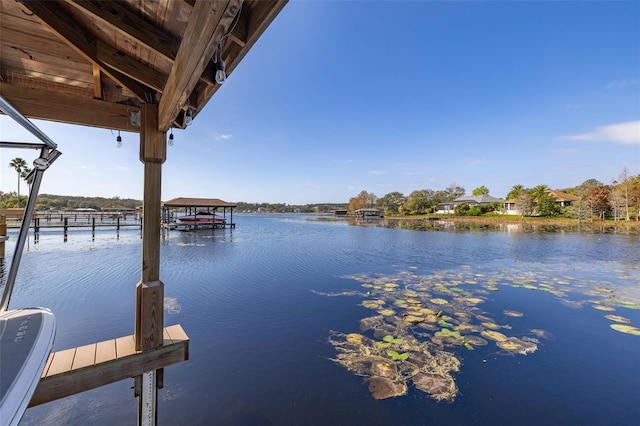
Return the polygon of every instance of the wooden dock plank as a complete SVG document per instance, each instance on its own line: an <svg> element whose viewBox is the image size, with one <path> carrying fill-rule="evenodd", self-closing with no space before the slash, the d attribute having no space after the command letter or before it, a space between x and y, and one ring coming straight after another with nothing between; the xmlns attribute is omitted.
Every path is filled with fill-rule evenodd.
<svg viewBox="0 0 640 426"><path fill-rule="evenodd" d="M76 348L76 352L71 369L76 369L94 365L95 361L96 348L97 344L91 344Z"/></svg>
<svg viewBox="0 0 640 426"><path fill-rule="evenodd" d="M163 330L163 345L171 345L175 342L171 339L171 337L168 331L168 327L165 327Z"/></svg>
<svg viewBox="0 0 640 426"><path fill-rule="evenodd" d="M144 372L157 370L188 359L189 338L179 324L163 329L164 345L157 348L144 351L130 351L135 343L133 335L123 337L50 354L49 367L45 377L41 379L28 407L35 406L121 380L138 376ZM90 357L91 347L94 347L95 364L85 365ZM76 357L78 362L73 362ZM111 353L111 357L106 356Z"/></svg>
<svg viewBox="0 0 640 426"><path fill-rule="evenodd" d="M47 361L43 370L41 377L42 378L46 377L46 373L47 374L51 364L54 357L54 353L50 353L48 357Z"/></svg>
<svg viewBox="0 0 640 426"><path fill-rule="evenodd" d="M111 340L105 341L97 343L96 346L95 363L98 364L112 360L116 358L116 338Z"/></svg>
<svg viewBox="0 0 640 426"><path fill-rule="evenodd" d="M76 348L69 349L55 353L53 359L49 368L48 375L53 375L63 373L68 371L71 369L76 350Z"/></svg>
<svg viewBox="0 0 640 426"><path fill-rule="evenodd" d="M116 339L116 358L122 358L136 353L134 335L122 337Z"/></svg>
<svg viewBox="0 0 640 426"><path fill-rule="evenodd" d="M179 324L177 324L165 328L165 330L170 337L171 341L177 342L184 341L189 339L187 335Z"/></svg>

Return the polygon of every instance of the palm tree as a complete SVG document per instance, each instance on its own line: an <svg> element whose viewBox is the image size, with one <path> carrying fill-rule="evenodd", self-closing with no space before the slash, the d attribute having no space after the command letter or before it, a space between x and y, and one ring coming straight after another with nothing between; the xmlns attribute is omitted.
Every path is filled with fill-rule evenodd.
<svg viewBox="0 0 640 426"><path fill-rule="evenodd" d="M25 178L30 171L29 167L24 159L17 157L10 161L9 166L15 169L18 175L18 189L17 193L18 199L18 208L20 208L20 180Z"/></svg>
<svg viewBox="0 0 640 426"><path fill-rule="evenodd" d="M546 185L542 184L538 185L530 190L531 195L536 199L541 197L545 192L548 188Z"/></svg>
<svg viewBox="0 0 640 426"><path fill-rule="evenodd" d="M508 200L513 200L517 198L520 193L524 188L522 184L515 184L505 198Z"/></svg>

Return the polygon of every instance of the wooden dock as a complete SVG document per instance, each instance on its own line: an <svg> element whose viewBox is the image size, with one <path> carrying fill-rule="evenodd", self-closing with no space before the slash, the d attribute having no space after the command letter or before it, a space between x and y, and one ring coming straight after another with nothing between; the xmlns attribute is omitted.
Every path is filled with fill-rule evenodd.
<svg viewBox="0 0 640 426"><path fill-rule="evenodd" d="M35 406L118 381L139 376L144 372L157 370L189 359L189 338L180 325L173 325L163 329L163 344L157 348L136 352L134 335L127 336L52 353L50 355L43 371L40 382L30 402L29 407Z"/></svg>

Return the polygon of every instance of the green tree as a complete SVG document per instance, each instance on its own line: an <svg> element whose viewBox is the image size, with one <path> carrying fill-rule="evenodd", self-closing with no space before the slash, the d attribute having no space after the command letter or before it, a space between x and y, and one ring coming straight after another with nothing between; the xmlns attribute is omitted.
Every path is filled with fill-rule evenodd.
<svg viewBox="0 0 640 426"><path fill-rule="evenodd" d="M541 196L537 198L537 202L536 209L538 213L542 216L555 216L561 213L561 207L557 204L555 198L551 195L545 192Z"/></svg>
<svg viewBox="0 0 640 426"><path fill-rule="evenodd" d="M524 189L523 185L519 184L516 184L511 188L510 192L506 195L506 200L515 200L523 189Z"/></svg>
<svg viewBox="0 0 640 426"><path fill-rule="evenodd" d="M585 203L581 201L576 201L566 208L566 216L576 219L581 222L589 217L589 207Z"/></svg>
<svg viewBox="0 0 640 426"><path fill-rule="evenodd" d="M599 186L603 186L603 183L597 180L592 178L593 179L588 179L581 184L576 187L575 188L575 195L581 197L585 197L591 190L592 189Z"/></svg>
<svg viewBox="0 0 640 426"><path fill-rule="evenodd" d="M466 216L470 209L470 206L466 203L462 203L457 205L454 207L454 214L461 216Z"/></svg>
<svg viewBox="0 0 640 426"><path fill-rule="evenodd" d="M10 160L9 167L14 168L18 175L18 188L17 192L18 202L18 208L20 208L20 180L25 178L29 174L30 170L25 160L19 157Z"/></svg>
<svg viewBox="0 0 640 426"><path fill-rule="evenodd" d="M405 203L406 197L402 193L398 192L392 192L387 194L381 198L377 200L377 205L386 211L394 212L398 212L399 210L398 208Z"/></svg>
<svg viewBox="0 0 640 426"><path fill-rule="evenodd" d="M485 186L484 185L477 188L476 188L472 191L472 195L475 196L485 195L489 195L489 189Z"/></svg>
<svg viewBox="0 0 640 426"><path fill-rule="evenodd" d="M413 191L408 197L404 207L413 214L423 214L430 208L432 204L432 200L435 193L433 190L427 189Z"/></svg>
<svg viewBox="0 0 640 426"><path fill-rule="evenodd" d="M548 188L547 185L538 185L535 187L529 190L530 193L534 200L535 200L542 196Z"/></svg>

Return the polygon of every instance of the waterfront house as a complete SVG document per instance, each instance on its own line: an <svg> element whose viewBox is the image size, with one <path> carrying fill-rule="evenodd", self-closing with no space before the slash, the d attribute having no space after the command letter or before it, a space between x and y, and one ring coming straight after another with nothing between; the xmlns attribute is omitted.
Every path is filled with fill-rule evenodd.
<svg viewBox="0 0 640 426"><path fill-rule="evenodd" d="M550 195L554 198L556 203L562 208L567 207L580 200L580 198L576 196L557 190L545 189L545 193ZM516 215L520 215L521 213L516 207L516 199L509 199L503 202L503 207L506 214Z"/></svg>
<svg viewBox="0 0 640 426"><path fill-rule="evenodd" d="M470 207L488 206L495 203L500 203L504 200L493 197L489 195L480 195L476 196L470 195L464 195L466 196L459 197L452 201L447 202L439 203L437 213L444 214L453 214L456 207L462 204L466 204Z"/></svg>

